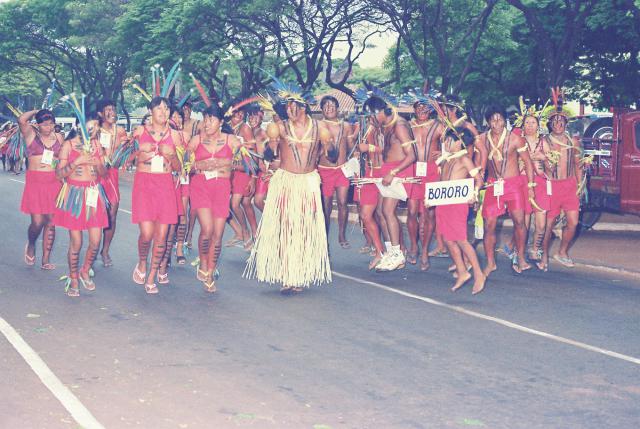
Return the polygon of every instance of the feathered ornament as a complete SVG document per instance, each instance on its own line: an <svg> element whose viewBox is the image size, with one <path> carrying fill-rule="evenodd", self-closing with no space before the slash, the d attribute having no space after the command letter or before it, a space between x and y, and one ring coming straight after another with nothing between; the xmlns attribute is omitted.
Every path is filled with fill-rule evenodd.
<svg viewBox="0 0 640 429"><path fill-rule="evenodd" d="M117 147L111 158L111 166L118 168L122 168L126 166L130 161L139 149L139 144L137 139L132 139Z"/></svg>
<svg viewBox="0 0 640 429"><path fill-rule="evenodd" d="M234 161L241 163L242 166L245 173L251 175L257 175L259 170L259 166L255 159L255 158L259 158L258 154L251 151L244 146L240 146L234 153Z"/></svg>
<svg viewBox="0 0 640 429"><path fill-rule="evenodd" d="M545 109L543 109L542 116L543 120L546 122L550 120L555 116L562 116L568 120L575 116L575 113L570 109L565 106L564 101L564 94L560 87L556 87L551 89L551 94L552 96L551 100L553 104L549 106Z"/></svg>
<svg viewBox="0 0 640 429"><path fill-rule="evenodd" d="M70 106L78 120L80 132L83 144L83 151L86 153L90 153L94 150L91 144L91 138L87 126L84 106L85 96L86 95L82 94L81 104L74 93L71 93L62 97L59 102L65 103Z"/></svg>
<svg viewBox="0 0 640 429"><path fill-rule="evenodd" d="M18 162L26 156L27 149L26 142L21 133L18 127L16 127L10 130L5 134L6 139L6 150L5 154L10 162Z"/></svg>
<svg viewBox="0 0 640 429"><path fill-rule="evenodd" d="M47 90L41 106L41 109L46 109L51 110L53 107L52 101L53 97L53 91L55 90L56 84L55 86L56 79L52 79L50 87Z"/></svg>
<svg viewBox="0 0 640 429"><path fill-rule="evenodd" d="M165 69L158 64L154 64L150 69L151 73L151 93L147 92L139 85L135 83L131 85L135 89L148 101L151 101L153 97L159 96L167 98L173 90L176 84L181 71L180 66L182 62L182 59L180 59L174 63L168 74L165 75L164 70Z"/></svg>
<svg viewBox="0 0 640 429"><path fill-rule="evenodd" d="M206 107L210 107L212 106L212 102L211 100L204 89L200 83L193 74L194 73L189 73L196 87Z"/></svg>
<svg viewBox="0 0 640 429"><path fill-rule="evenodd" d="M520 111L515 114L516 118L514 122L514 127L522 127L527 116L531 116L537 119L541 127L546 124L542 124L541 118L543 113L548 105L549 101L547 101L543 107L539 110L537 110L535 104L530 105L532 106L527 107L522 96L519 96L519 107Z"/></svg>
<svg viewBox="0 0 640 429"><path fill-rule="evenodd" d="M226 112L224 116L225 118L229 118L237 111L250 104L254 102L260 101L261 97L262 96L254 96L237 103L236 104L229 107Z"/></svg>
<svg viewBox="0 0 640 429"><path fill-rule="evenodd" d="M272 81L270 88L274 92L275 98L285 101L293 101L305 105L315 104L315 99L310 92L304 90L298 85L294 83L287 83L280 80L276 77L262 69L259 70L263 71Z"/></svg>

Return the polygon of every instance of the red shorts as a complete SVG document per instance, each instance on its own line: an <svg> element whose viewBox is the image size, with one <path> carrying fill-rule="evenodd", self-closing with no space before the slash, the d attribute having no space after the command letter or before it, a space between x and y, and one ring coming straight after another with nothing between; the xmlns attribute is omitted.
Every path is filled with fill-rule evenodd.
<svg viewBox="0 0 640 429"><path fill-rule="evenodd" d="M382 166L380 170L380 177L384 177L399 165L400 165L402 161L396 161L394 162L385 162ZM414 165L410 165L410 166L398 172L395 177L401 178L414 176ZM412 191L413 185L412 183L403 183L407 196L411 195Z"/></svg>
<svg viewBox="0 0 640 429"><path fill-rule="evenodd" d="M181 192L181 198L189 198L190 194L190 184L181 184L180 188ZM191 181L191 176L190 179Z"/></svg>
<svg viewBox="0 0 640 429"><path fill-rule="evenodd" d="M231 189L232 194L237 195L250 196L246 189L251 179L251 176L241 171L236 170L232 172Z"/></svg>
<svg viewBox="0 0 640 429"><path fill-rule="evenodd" d="M256 180L255 195L266 195L268 191L269 183L268 178L265 182L264 177L265 179L264 173L260 172L257 179Z"/></svg>
<svg viewBox="0 0 640 429"><path fill-rule="evenodd" d="M552 195L549 197L550 201L550 207L546 217L549 219L553 219L559 215L562 209L566 212L573 211L579 211L580 207L580 201L576 194L577 192L577 182L574 176L566 179L556 180L552 180Z"/></svg>
<svg viewBox="0 0 640 429"><path fill-rule="evenodd" d="M507 210L511 212L519 210L524 210L525 206L524 198L524 194L522 190L523 182L520 175L504 179L504 195L496 198L493 194L493 187L489 187L486 191L482 209L482 216L485 218L495 218L504 215ZM496 180L490 179L488 183L492 183ZM525 185L526 187L526 178Z"/></svg>
<svg viewBox="0 0 640 429"><path fill-rule="evenodd" d="M108 200L110 204L114 205L119 203L120 198L119 185L119 173L117 168L109 168L107 176L101 179L101 183L103 187Z"/></svg>
<svg viewBox="0 0 640 429"><path fill-rule="evenodd" d="M148 221L171 225L177 223L178 210L176 194L173 177L171 173L157 173L135 172L132 191L132 222L137 223Z"/></svg>
<svg viewBox="0 0 640 429"><path fill-rule="evenodd" d="M367 184L355 189L354 195L358 195L358 198L360 205L378 205L379 191L375 184ZM380 177L381 167L374 167L373 171L372 173L370 169L366 171L365 177L372 177L376 178Z"/></svg>
<svg viewBox="0 0 640 429"><path fill-rule="evenodd" d="M231 181L227 178L217 178L207 180L203 174L197 174L192 177L190 188L190 200L192 209L197 209L206 208L211 209L214 218L228 218L230 213Z"/></svg>
<svg viewBox="0 0 640 429"><path fill-rule="evenodd" d="M337 167L328 167L318 166L317 169L321 179L321 187L322 195L326 197L332 196L336 188L345 187L349 187L350 183L348 178L344 174L341 168Z"/></svg>
<svg viewBox="0 0 640 429"><path fill-rule="evenodd" d="M465 203L460 204L442 205L435 207L436 225L437 233L442 235L445 241L460 241L467 240L467 222L469 210L469 205Z"/></svg>
<svg viewBox="0 0 640 429"><path fill-rule="evenodd" d="M427 177L420 177L421 182L418 184L413 184L412 190L410 196L409 194L409 199L414 200L424 200L425 192L425 187L426 183L431 183L440 181L437 163L433 162L429 162L427 165ZM424 203L420 206L423 207Z"/></svg>
<svg viewBox="0 0 640 429"><path fill-rule="evenodd" d="M97 208L88 208L86 204L86 197L84 193L85 189L90 186L93 182L67 179L67 183L65 195L63 202L63 209L56 207L53 219L53 224L71 230L87 230L91 228L108 228L109 222L106 204L106 197L103 189L101 190L97 202ZM78 199L82 206L78 216L76 216L70 206L69 196L72 190L76 192L80 191ZM98 187L103 187L99 183Z"/></svg>
<svg viewBox="0 0 640 429"><path fill-rule="evenodd" d="M57 178L54 171L37 171L27 170L24 189L20 208L23 213L30 214L53 214L55 210L55 205L57 196L60 191L62 184Z"/></svg>

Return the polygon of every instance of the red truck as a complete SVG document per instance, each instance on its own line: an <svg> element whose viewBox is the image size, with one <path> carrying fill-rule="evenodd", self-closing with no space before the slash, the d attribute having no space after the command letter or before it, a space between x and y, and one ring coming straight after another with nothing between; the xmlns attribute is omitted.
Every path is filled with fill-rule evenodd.
<svg viewBox="0 0 640 429"><path fill-rule="evenodd" d="M587 204L583 207L582 222L583 226L590 227L598 220L603 211L635 214L640 215L640 111L632 111L628 109L613 109L613 113L605 117L579 117L570 124L569 130L572 134L577 133L582 135L582 145L586 155L593 155L594 159L587 172L588 184L588 197Z"/></svg>

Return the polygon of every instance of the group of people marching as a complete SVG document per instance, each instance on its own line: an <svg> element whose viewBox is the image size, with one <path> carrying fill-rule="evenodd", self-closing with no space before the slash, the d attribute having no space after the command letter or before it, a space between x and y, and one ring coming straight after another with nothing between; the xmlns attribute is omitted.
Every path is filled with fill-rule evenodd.
<svg viewBox="0 0 640 429"><path fill-rule="evenodd" d="M135 165L132 193L132 222L139 225L138 256L131 278L150 294L158 293L158 285L168 283L174 245L177 264L184 265L196 218L200 228L197 244L196 276L207 292L215 292L226 222L235 234L225 245L242 247L251 253L243 276L282 285L282 292L299 292L305 287L332 281L327 236L335 194L338 208L338 246L351 248L346 236L348 192L352 184L367 245L359 250L372 256L368 269L385 272L404 268L406 263L418 265L423 272L430 268L429 256L449 253L455 291L473 278L473 295L482 291L489 275L496 270L496 223L507 212L513 222L512 269L519 274L531 268L530 260L543 272L548 269L552 227L563 212L567 219L556 260L566 266L574 266L567 252L578 223L584 160L579 142L565 132L569 117L560 92L553 90L553 105L543 111L523 106L512 129L504 109L488 108L485 117L488 129L481 135L467 117L461 103L433 95L413 95L414 118L409 121L399 115L393 101L380 91L369 91L360 101L360 121L341 120L339 101L329 95L321 100L322 119L314 119L309 112L310 96L277 80L270 93L226 108L201 93L205 106L201 121L192 119L192 104L184 99L177 103L158 90L148 101L149 117L130 134L116 124L116 104L109 100L98 101L94 114L85 114L84 106L73 97L64 97L78 117L78 126L65 136L55 132L54 111L47 109L18 113L19 132L24 140L29 166L20 210L32 216L23 258L27 266L36 264L36 241L43 234L41 269L54 270L50 257L57 226L69 230L67 296L79 296L79 287L95 290L93 265L99 254L104 267L112 266L110 247L115 233L119 201L119 169ZM466 203L430 206L424 202L427 183L473 178L475 193ZM486 264L483 269L467 236L469 213L474 206L482 215ZM404 240L397 208L400 200L406 200L408 243ZM535 224L531 249L526 248L531 216ZM266 111L274 119L264 128L262 122ZM430 253L430 243L434 234L439 245ZM83 231L87 231L88 243L83 253ZM253 206L263 212L259 223Z"/></svg>

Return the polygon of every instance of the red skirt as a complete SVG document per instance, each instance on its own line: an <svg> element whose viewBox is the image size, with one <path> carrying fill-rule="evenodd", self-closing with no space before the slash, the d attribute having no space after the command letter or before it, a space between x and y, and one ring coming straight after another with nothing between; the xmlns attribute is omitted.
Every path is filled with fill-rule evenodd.
<svg viewBox="0 0 640 429"><path fill-rule="evenodd" d="M207 180L203 174L197 174L193 176L191 183L190 195L191 208L196 209L207 208L211 210L214 218L223 218L225 219L229 217L230 209L231 181L227 178L215 178Z"/></svg>
<svg viewBox="0 0 640 429"><path fill-rule="evenodd" d="M117 168L109 168L107 176L101 179L101 183L103 187L108 200L111 205L118 204L120 200L119 181L119 173Z"/></svg>
<svg viewBox="0 0 640 429"><path fill-rule="evenodd" d="M171 225L177 223L178 213L178 208L174 181L171 173L157 173L135 172L132 191L132 223L139 223L147 221Z"/></svg>
<svg viewBox="0 0 640 429"><path fill-rule="evenodd" d="M182 189L184 185L180 183L180 181L179 177L174 177L174 185L175 193L177 208L177 215L179 216L183 216L185 215L184 211L184 207L182 201L182 197L183 193Z"/></svg>
<svg viewBox="0 0 640 429"><path fill-rule="evenodd" d="M438 170L438 165L434 162L429 162L427 165L427 176L423 177L420 177L421 182L418 184L413 184L412 190L410 196L409 194L409 199L414 200L418 200L423 201L425 196L426 183L432 183L440 181L440 178ZM423 208L425 204L421 204L421 208Z"/></svg>
<svg viewBox="0 0 640 429"><path fill-rule="evenodd" d="M107 210L107 201L105 193L100 182L96 185L99 190L99 194L97 202L97 207L91 208L86 205L86 189L96 182L67 179L66 184L61 190L62 196L61 207L56 207L53 219L53 224L70 230L87 230L91 228L104 228L108 226L109 222Z"/></svg>
<svg viewBox="0 0 640 429"><path fill-rule="evenodd" d="M21 202L21 212L28 214L53 214L55 211L55 202L63 184L57 179L54 171L37 171L27 170L24 189Z"/></svg>

